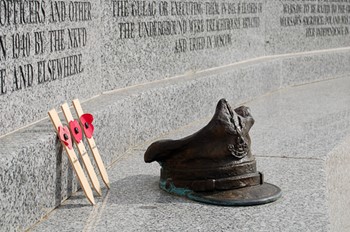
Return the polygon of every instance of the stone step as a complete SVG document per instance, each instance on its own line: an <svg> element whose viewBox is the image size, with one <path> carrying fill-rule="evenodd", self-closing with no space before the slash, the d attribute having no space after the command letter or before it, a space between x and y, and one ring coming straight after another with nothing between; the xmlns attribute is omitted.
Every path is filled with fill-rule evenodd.
<svg viewBox="0 0 350 232"><path fill-rule="evenodd" d="M338 78L347 74L347 69L338 69L350 55L347 49L306 53L302 55L258 59L217 68L117 90L104 93L83 103L84 111L94 114L96 132L95 137L105 164L109 166L127 151L144 142L204 117L212 114L217 101L224 96L234 106L291 85L299 85L331 78ZM28 127L15 131L0 138L0 179L2 184L0 195L3 200L0 209L0 227L7 229L23 230L44 216L57 206L77 189L77 184L72 171L67 163L67 159L57 139L48 117ZM299 59L323 63L322 72L317 71L317 75L312 75L313 65L297 67Z"/></svg>
<svg viewBox="0 0 350 232"><path fill-rule="evenodd" d="M350 201L348 195L350 189L348 168L350 164L349 152L350 144L350 90L350 77L284 89L245 103L249 107L256 122L251 130L252 150L257 158L258 170L264 173L265 181L278 185L283 191L283 197L274 203L251 207L220 207L193 202L183 198L171 195L158 188L160 166L156 163L146 164L143 160L143 155L149 144L155 140L150 140L126 152L110 167L111 191L104 189L102 198L96 198L97 203L96 207L91 207L80 190L43 220L31 228L34 231L181 231L345 231L349 230ZM155 139L177 139L189 135L206 125L211 118L207 117L200 120L195 120L186 126Z"/></svg>

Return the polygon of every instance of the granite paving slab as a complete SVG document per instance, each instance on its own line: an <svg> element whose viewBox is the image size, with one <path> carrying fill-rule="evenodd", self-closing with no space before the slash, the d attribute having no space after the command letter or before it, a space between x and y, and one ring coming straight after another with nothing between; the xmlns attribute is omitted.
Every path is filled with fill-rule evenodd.
<svg viewBox="0 0 350 232"><path fill-rule="evenodd" d="M306 161L297 159L269 158L258 158L260 171L270 170L266 173L266 179L271 182L280 186L283 191L283 198L272 204L253 207L222 207L206 205L168 194L158 188L159 168L157 164L145 164L142 159L144 151L135 150L109 170L112 186L110 191L103 191L103 198L96 198L97 202L96 206L91 207L80 191L51 213L48 218L34 227L32 231L178 231L306 231L327 231L328 225L328 216L326 211L325 194L325 185L317 174L316 181L314 175L307 175L310 168L322 169L322 162L317 160ZM280 169L289 171L282 174ZM276 165L280 168L273 169ZM320 175L324 177L325 173Z"/></svg>

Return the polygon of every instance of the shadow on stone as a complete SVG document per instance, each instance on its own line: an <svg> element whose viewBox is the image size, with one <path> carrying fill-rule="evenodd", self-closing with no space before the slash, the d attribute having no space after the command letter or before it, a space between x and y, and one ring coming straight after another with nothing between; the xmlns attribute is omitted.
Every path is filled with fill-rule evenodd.
<svg viewBox="0 0 350 232"><path fill-rule="evenodd" d="M66 165L65 166L63 156L66 155L63 151L63 147L60 141L56 135L55 145L56 155L56 169L55 190L55 206L59 206L61 203L63 199L64 193L64 187L66 184L66 197L70 197L76 189L74 186L74 176L73 169L68 161ZM67 173L66 180L64 180L64 174L65 176L64 168L67 168ZM78 188L79 190L79 185Z"/></svg>
<svg viewBox="0 0 350 232"><path fill-rule="evenodd" d="M55 145L56 153L56 181L55 186L56 184L55 191L55 206L56 206L60 205L62 198L62 157L63 147L60 142L57 136L56 137Z"/></svg>
<svg viewBox="0 0 350 232"><path fill-rule="evenodd" d="M74 176L73 173L73 169L68 161L67 174L67 196L70 197L72 195L73 191L73 180Z"/></svg>
<svg viewBox="0 0 350 232"><path fill-rule="evenodd" d="M81 194L79 193L83 190L78 191L75 195L70 196L69 199L74 200L82 199L86 199L85 195L82 193ZM94 193L94 197L97 197L96 193L95 195Z"/></svg>
<svg viewBox="0 0 350 232"><path fill-rule="evenodd" d="M112 182L107 204L140 204L163 203L188 203L189 201L184 198L177 198L164 192L164 191L159 188L159 176L143 175L133 175L135 176L130 176L115 182Z"/></svg>
<svg viewBox="0 0 350 232"><path fill-rule="evenodd" d="M98 197L95 194L95 199L99 206L104 205L111 205L115 204L120 205L131 205L140 204L140 209L154 209L158 207L154 206L149 206L149 204L154 204L158 203L162 204L177 203L192 203L192 202L184 198L175 197L168 194L159 188L159 176L143 175L133 175L125 178L111 183L111 188L108 192L105 187L102 189L103 193L103 197ZM64 204L59 207L59 209L69 209L76 208L91 207L82 191L79 191L76 195L69 197L69 204Z"/></svg>

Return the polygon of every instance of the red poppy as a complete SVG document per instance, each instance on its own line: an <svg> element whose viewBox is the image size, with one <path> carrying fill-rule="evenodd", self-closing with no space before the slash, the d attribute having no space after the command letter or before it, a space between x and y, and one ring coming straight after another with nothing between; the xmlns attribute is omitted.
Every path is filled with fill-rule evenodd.
<svg viewBox="0 0 350 232"><path fill-rule="evenodd" d="M84 131L85 134L87 138L91 138L93 134L94 130L94 125L93 127L92 123L94 119L92 115L90 114L84 114L80 117L80 121L83 127Z"/></svg>
<svg viewBox="0 0 350 232"><path fill-rule="evenodd" d="M72 149L72 142L70 133L68 127L64 126L59 126L58 128L58 132L60 140L70 149Z"/></svg>
<svg viewBox="0 0 350 232"><path fill-rule="evenodd" d="M78 143L80 143L82 139L82 131L78 121L76 120L74 120L69 122L70 132L71 130L74 140Z"/></svg>

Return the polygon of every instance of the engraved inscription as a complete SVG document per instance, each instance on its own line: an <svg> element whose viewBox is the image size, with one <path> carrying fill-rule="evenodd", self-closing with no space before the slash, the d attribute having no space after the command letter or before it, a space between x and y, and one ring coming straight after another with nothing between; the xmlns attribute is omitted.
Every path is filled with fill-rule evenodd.
<svg viewBox="0 0 350 232"><path fill-rule="evenodd" d="M92 20L92 4L88 1L65 1L43 0L26 0L20 1L0 0L0 96L52 81L61 80L84 72L84 59L83 50L87 45L89 37L89 33L86 23Z"/></svg>
<svg viewBox="0 0 350 232"><path fill-rule="evenodd" d="M233 45L235 40L233 33L237 30L253 30L260 27L261 21L260 16L263 11L263 5L262 1L241 1L235 2L213 1L143 1L134 0L132 1L125 0L112 0L112 15L117 19L118 39L125 40L137 40L158 37L174 37L172 44L170 45L173 49L174 53L181 53L211 49L217 49Z"/></svg>
<svg viewBox="0 0 350 232"><path fill-rule="evenodd" d="M320 0L316 1L312 0L284 0L282 6L282 15L280 18L280 27L301 27L305 28L304 33L305 37L320 37L341 36L345 36L349 34L350 16L350 0Z"/></svg>

